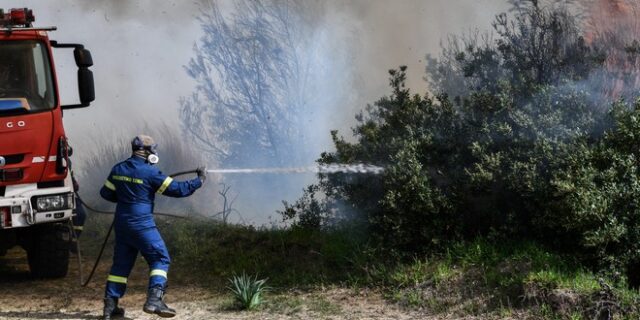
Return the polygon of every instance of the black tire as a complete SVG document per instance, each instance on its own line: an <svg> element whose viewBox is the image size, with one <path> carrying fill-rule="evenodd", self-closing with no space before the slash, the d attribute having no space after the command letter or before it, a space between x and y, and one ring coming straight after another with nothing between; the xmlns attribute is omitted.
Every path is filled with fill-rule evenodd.
<svg viewBox="0 0 640 320"><path fill-rule="evenodd" d="M31 275L37 278L58 278L66 276L68 271L69 257L70 235L68 226L63 224L46 224L32 227L30 243L27 250L28 259Z"/></svg>

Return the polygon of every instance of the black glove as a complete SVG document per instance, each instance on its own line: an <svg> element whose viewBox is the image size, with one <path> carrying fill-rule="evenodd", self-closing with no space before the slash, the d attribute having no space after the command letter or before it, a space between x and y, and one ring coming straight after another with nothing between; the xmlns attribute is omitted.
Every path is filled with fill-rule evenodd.
<svg viewBox="0 0 640 320"><path fill-rule="evenodd" d="M201 182L204 183L206 179L206 168L204 167L200 167L196 170L198 177L199 179L200 177Z"/></svg>

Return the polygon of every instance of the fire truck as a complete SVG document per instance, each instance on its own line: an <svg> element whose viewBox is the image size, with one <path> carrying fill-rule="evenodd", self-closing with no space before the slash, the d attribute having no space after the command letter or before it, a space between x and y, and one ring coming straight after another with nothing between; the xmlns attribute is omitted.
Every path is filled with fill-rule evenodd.
<svg viewBox="0 0 640 320"><path fill-rule="evenodd" d="M34 18L33 11L26 8L6 10L0 9L0 256L5 255L8 249L19 245L26 250L31 274L36 277L50 278L66 276L68 268L70 237L69 223L75 208L74 190L70 175L70 163L71 149L68 144L63 125L63 111L70 109L88 107L95 97L93 75L89 68L93 65L91 54L81 44L61 43L49 39L49 33L57 27L33 27ZM53 49L73 51L77 70L79 104L61 105L53 57Z"/></svg>

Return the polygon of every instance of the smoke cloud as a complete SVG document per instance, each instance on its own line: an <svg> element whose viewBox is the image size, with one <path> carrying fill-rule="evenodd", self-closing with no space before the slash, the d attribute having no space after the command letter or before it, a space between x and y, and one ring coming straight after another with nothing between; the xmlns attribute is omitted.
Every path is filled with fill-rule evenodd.
<svg viewBox="0 0 640 320"><path fill-rule="evenodd" d="M638 75L640 70L640 44L637 36L640 31L640 3L633 0L596 0L584 6L589 16L586 20L586 40L591 44L601 48L607 57L604 66L606 73L610 74L612 82L607 85L605 94L612 99L622 98L629 98L634 97L640 85L640 79Z"/></svg>
<svg viewBox="0 0 640 320"><path fill-rule="evenodd" d="M99 145L119 143L118 137L132 137L145 127L165 124L176 131L166 133L179 135L179 98L193 93L195 83L182 68L193 56L193 47L202 35L201 25L196 18L213 0L177 1L131 0L65 0L53 1L31 0L3 0L0 4L2 8L27 7L34 9L37 26L57 25L59 30L50 34L50 38L63 42L83 43L92 52L95 64L93 69L96 85L96 100L90 108L65 111L65 129L76 151L75 169L82 170L83 157L99 150ZM329 133L330 129L339 129L343 135L349 135L355 112L389 92L387 70L402 65L409 66L408 85L418 93L425 93L428 89L423 79L426 53L437 54L440 50L440 41L449 34L458 34L476 29L488 30L495 14L508 10L510 4L505 0L405 0L399 1L377 0L329 0L325 1L309 1L309 7L316 11L313 23L327 56L319 60L325 69L340 68L340 72L330 72L331 77L317 86L329 105L317 111L309 138L314 142L307 145L316 154L332 148ZM72 103L77 99L75 69L71 52L55 53L62 103ZM280 200L294 200L300 194L290 194L261 207L265 212L245 213L245 219L261 224L280 204ZM216 1L223 9L232 7L232 0Z"/></svg>

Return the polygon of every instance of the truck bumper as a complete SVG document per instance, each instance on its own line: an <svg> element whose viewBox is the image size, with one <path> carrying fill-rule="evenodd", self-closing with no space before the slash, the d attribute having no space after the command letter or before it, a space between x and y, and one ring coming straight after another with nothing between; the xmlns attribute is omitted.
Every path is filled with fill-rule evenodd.
<svg viewBox="0 0 640 320"><path fill-rule="evenodd" d="M0 229L8 229L26 227L36 224L40 224L67 220L71 218L75 207L75 197L73 197L73 189L70 183L65 182L65 186L39 189L36 184L26 184L7 186L5 192L5 196L0 198ZM36 210L35 198L50 195L66 195L67 198L73 199L68 207L59 210L41 211Z"/></svg>

